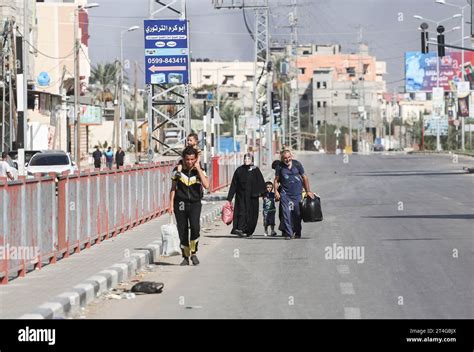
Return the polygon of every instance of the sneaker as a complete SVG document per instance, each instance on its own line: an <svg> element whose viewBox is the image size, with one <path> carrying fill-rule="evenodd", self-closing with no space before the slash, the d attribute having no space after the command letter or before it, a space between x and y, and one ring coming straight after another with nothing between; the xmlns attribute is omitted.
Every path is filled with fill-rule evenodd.
<svg viewBox="0 0 474 352"><path fill-rule="evenodd" d="M195 254L191 256L191 260L193 264L194 265L198 265L200 263L196 255Z"/></svg>
<svg viewBox="0 0 474 352"><path fill-rule="evenodd" d="M180 264L180 266L185 266L189 265L189 258L185 257L184 259L183 257L183 260Z"/></svg>
<svg viewBox="0 0 474 352"><path fill-rule="evenodd" d="M290 240L293 238L289 236L285 236L285 240Z"/></svg>
<svg viewBox="0 0 474 352"><path fill-rule="evenodd" d="M277 236L277 232L273 231L271 234L272 238L273 237Z"/></svg>
<svg viewBox="0 0 474 352"><path fill-rule="evenodd" d="M300 239L301 237L301 233L295 233L294 238L296 239Z"/></svg>

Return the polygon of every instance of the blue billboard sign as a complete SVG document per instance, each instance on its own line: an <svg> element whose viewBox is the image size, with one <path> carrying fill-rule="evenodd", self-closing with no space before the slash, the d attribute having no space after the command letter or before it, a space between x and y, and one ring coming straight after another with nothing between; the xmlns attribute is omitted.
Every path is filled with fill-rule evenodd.
<svg viewBox="0 0 474 352"><path fill-rule="evenodd" d="M189 84L189 58L188 35L187 20L144 20L144 26L145 48L145 74L146 84Z"/></svg>

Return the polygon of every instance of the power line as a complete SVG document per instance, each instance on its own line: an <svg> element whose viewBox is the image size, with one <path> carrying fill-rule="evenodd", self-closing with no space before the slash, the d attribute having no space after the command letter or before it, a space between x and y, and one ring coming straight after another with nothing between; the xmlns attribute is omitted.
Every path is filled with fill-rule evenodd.
<svg viewBox="0 0 474 352"><path fill-rule="evenodd" d="M74 54L74 50L71 51L71 53L65 56L61 57L54 57L49 55L42 52L26 39L22 33L17 29L17 31L19 34L27 44L37 52L42 55L48 58L56 60L66 59Z"/></svg>

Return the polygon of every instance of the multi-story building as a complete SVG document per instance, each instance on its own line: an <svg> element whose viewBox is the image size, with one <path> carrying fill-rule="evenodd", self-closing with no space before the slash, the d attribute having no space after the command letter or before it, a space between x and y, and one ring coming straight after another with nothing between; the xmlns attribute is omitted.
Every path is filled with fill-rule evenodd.
<svg viewBox="0 0 474 352"><path fill-rule="evenodd" d="M25 139L25 149L59 149L68 150L71 143L72 137L68 138L67 109L64 103L64 96L73 94L74 52L74 26L77 25L81 48L79 52L80 78L83 83L87 82L90 75L90 67L88 55L88 16L86 11L78 10L76 19L75 12L79 5L86 5L88 0L26 0L0 0L0 11L1 27L3 31L5 21L13 21L18 29L15 33L17 38L16 46L22 45L21 37L25 32L24 21L25 17L24 4L28 5L27 13L29 33L25 35L27 42L28 57L27 64L23 66L27 74L28 86L28 99L27 124ZM87 136L85 126L83 136ZM2 121L4 120L2 111Z"/></svg>
<svg viewBox="0 0 474 352"><path fill-rule="evenodd" d="M196 106L202 104L202 102L212 96L212 101L217 102L218 96L221 104L226 101L231 103L241 110L241 115L250 115L252 112L253 96L254 66L254 62L246 62L232 61L228 62L214 61L193 61L191 64L191 85L193 89L192 104Z"/></svg>
<svg viewBox="0 0 474 352"><path fill-rule="evenodd" d="M382 122L381 103L386 86L383 76L386 72L386 62L377 61L375 57L370 55L366 45L360 45L359 53L343 54L339 45L311 45L298 47L298 57L300 106L301 112L310 118L308 132L314 132L312 130L318 121L325 121L329 124L348 127L349 122L354 130L360 121L362 128L368 128L379 129L373 134L379 134L382 128Z"/></svg>
<svg viewBox="0 0 474 352"><path fill-rule="evenodd" d="M35 60L36 86L38 91L51 93L52 99L52 108L50 112L46 111L39 100L39 108L36 114L32 114L32 121L40 124L42 129L48 128L48 147L57 149L70 150L74 145L73 139L74 137L73 128L68 128L68 112L72 110L74 83L74 26L77 25L77 33L81 47L78 54L79 66L79 76L81 83L81 93L84 93L90 74L90 63L88 52L88 13L83 10L78 10L78 6L87 4L87 0L64 1L58 0L37 1L36 7L38 30L38 35L37 47L39 52ZM87 151L87 128L82 126L81 141L81 150ZM69 107L61 104L61 98L67 95L71 97ZM44 146L45 140L35 142ZM69 112L70 117L74 116Z"/></svg>

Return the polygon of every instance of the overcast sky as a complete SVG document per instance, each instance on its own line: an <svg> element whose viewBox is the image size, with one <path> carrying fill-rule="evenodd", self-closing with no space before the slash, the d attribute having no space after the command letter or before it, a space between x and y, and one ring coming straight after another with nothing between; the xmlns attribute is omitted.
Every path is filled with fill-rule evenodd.
<svg viewBox="0 0 474 352"><path fill-rule="evenodd" d="M358 31L357 26L362 25L363 39L369 46L370 53L379 59L387 62L387 74L385 78L390 90L404 84L404 51L420 51L420 34L417 29L420 22L412 17L418 15L438 21L459 13L459 9L438 4L432 0L297 0L300 5L298 9L300 44L341 44L344 54L357 50ZM215 10L212 5L212 0L187 0L187 9L190 26L191 49L193 58L209 58L213 60L253 60L253 43L245 28L242 10ZM97 0L101 6L90 10L90 31L91 35L89 51L92 63L112 61L120 56L120 31L135 25L143 26L143 19L148 18L148 0ZM287 15L292 9L284 5L290 4L291 0L269 0L271 9L270 30L272 39L281 42L289 42L289 29L279 28L288 25ZM124 58L132 61L137 60L142 71L144 66L143 29L124 34ZM457 30L446 35L446 43L452 43L461 39L461 32ZM445 21L444 25L448 29L461 24L460 18ZM254 14L249 10L247 16L253 30ZM450 0L451 3L462 6L469 0ZM465 23L470 21L469 6L465 10ZM470 25L465 25L465 36L470 34ZM143 75L139 71L139 84L143 86ZM431 30L435 31L435 25L429 23ZM128 74L133 80L133 70ZM464 45L469 46L471 41L466 41ZM170 11L160 17L171 15ZM435 52L436 46L429 49Z"/></svg>

